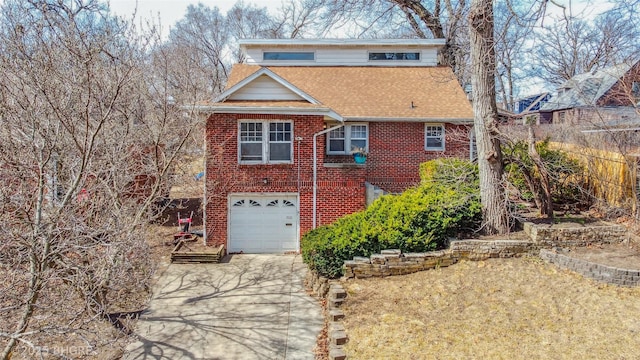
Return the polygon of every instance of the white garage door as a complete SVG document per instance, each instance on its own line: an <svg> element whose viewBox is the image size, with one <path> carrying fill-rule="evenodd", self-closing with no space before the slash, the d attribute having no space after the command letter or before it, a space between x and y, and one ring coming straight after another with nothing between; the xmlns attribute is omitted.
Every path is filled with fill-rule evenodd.
<svg viewBox="0 0 640 360"><path fill-rule="evenodd" d="M298 251L297 239L298 225L297 196L293 195L234 195L230 197L229 218L229 235L228 252L257 253L282 253L290 251Z"/></svg>

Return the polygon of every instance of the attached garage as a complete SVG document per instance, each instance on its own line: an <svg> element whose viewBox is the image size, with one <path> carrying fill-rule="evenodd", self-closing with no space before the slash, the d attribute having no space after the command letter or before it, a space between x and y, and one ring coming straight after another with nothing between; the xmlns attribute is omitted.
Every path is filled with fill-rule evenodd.
<svg viewBox="0 0 640 360"><path fill-rule="evenodd" d="M297 194L261 194L235 194L229 196L229 221L228 252L259 253L282 253L292 251L298 251L298 229L299 219Z"/></svg>

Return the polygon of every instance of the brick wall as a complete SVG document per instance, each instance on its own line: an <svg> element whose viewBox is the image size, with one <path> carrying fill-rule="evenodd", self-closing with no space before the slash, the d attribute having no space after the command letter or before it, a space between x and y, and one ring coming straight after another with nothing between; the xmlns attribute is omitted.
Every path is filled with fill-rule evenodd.
<svg viewBox="0 0 640 360"><path fill-rule="evenodd" d="M227 245L228 194L239 192L286 193L299 193L301 236L312 228L313 166L313 134L324 129L324 118L317 115L231 114L214 114L208 119L206 128L207 160L206 184L207 188L207 240L209 245ZM345 215L365 208L365 180L391 192L400 192L419 182L419 166L422 162L445 156L469 157L468 127L446 124L446 152L424 151L424 123L393 123L369 123L369 154L366 165L355 165L352 156L325 156L325 136L317 136L318 159L317 164L317 225L328 224ZM302 141L294 141L293 164L255 165L238 165L238 140L237 136L238 120L260 120L284 120L293 122L294 137L302 137ZM347 166L325 166L325 162L345 164Z"/></svg>
<svg viewBox="0 0 640 360"><path fill-rule="evenodd" d="M469 159L469 128L464 126L445 124L445 151L425 151L424 123L386 122L385 123L369 123L369 154L367 158L367 181L390 192L400 192L415 184L419 183L419 165L423 162L438 158L454 156Z"/></svg>
<svg viewBox="0 0 640 360"><path fill-rule="evenodd" d="M636 107L634 106L640 98L639 94L633 92L633 82L640 82L640 62L638 62L630 68L628 72L599 99L598 98L597 106L627 106Z"/></svg>
<svg viewBox="0 0 640 360"><path fill-rule="evenodd" d="M207 160L207 203L206 207L207 219L207 245L226 245L227 235L228 194L240 192L279 193L299 193L300 211L300 227L302 235L312 228L313 164L313 134L324 129L324 120L322 116L308 115L236 114L214 114L208 119L206 128ZM301 141L294 141L293 164L255 165L238 165L238 146L237 131L238 121L246 119L265 120L287 120L293 122L294 137L302 137ZM365 205L365 167L331 168L324 168L323 163L324 136L317 137L319 158L317 164L318 173L317 210L318 225L329 223L344 215L363 209Z"/></svg>

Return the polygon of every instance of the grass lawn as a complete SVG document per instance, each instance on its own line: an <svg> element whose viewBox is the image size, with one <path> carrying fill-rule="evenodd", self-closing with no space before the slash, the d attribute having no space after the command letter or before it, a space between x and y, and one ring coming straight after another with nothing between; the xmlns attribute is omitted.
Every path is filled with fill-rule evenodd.
<svg viewBox="0 0 640 360"><path fill-rule="evenodd" d="M347 281L345 285L349 296L344 306L346 316L345 325L349 339L346 350L349 359L640 359L640 288L623 288L602 284L547 264L536 258L498 259L481 262L462 262L449 267L402 276Z"/></svg>

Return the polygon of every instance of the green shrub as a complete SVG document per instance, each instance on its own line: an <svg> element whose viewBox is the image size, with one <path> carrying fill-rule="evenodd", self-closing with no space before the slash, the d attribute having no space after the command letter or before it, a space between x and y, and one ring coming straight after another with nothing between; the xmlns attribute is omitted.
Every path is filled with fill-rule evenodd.
<svg viewBox="0 0 640 360"><path fill-rule="evenodd" d="M341 275L343 262L356 256L367 256L385 249L399 249L405 252L419 252L435 250L445 247L449 238L477 229L481 219L481 208L479 200L477 167L470 163L456 159L429 161L421 166L422 184L418 187L410 189L399 195L384 195L363 211L346 216L329 225L311 231L302 238L302 253L304 261L314 270L324 276L333 278Z"/></svg>

